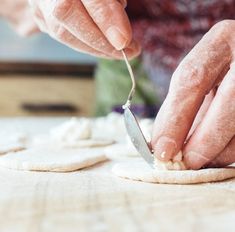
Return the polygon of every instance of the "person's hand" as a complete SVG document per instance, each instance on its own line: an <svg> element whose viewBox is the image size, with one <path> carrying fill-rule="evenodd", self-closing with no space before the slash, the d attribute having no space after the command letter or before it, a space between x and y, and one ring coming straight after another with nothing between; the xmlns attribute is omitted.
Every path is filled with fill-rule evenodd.
<svg viewBox="0 0 235 232"><path fill-rule="evenodd" d="M156 118L151 143L155 155L162 161L167 161L171 159L182 149L185 163L189 169L198 169L204 167L221 167L235 162L235 20L226 20L218 23L214 26L210 30L183 60L173 74L168 94Z"/></svg>
<svg viewBox="0 0 235 232"><path fill-rule="evenodd" d="M19 34L25 36L27 36L40 31L33 19L33 15L30 8L27 0L2 0L1 2L0 0L1 5L0 10L0 16L4 18L10 22L10 23L17 32Z"/></svg>
<svg viewBox="0 0 235 232"><path fill-rule="evenodd" d="M125 11L126 1L124 0L43 0L30 0L30 4L33 8L36 20L41 30L49 34L50 36L76 50L94 55L96 56L108 58L122 58L120 50L125 48L125 50L129 58L136 56L140 53L140 46L132 38L131 26Z"/></svg>

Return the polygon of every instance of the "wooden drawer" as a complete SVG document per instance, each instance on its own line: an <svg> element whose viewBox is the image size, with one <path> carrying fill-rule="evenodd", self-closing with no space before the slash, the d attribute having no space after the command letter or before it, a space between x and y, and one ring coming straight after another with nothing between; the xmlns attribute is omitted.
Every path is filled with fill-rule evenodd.
<svg viewBox="0 0 235 232"><path fill-rule="evenodd" d="M83 78L63 76L58 77L54 76L39 76L35 75L31 76L21 75L12 75L8 76L0 75L0 116L38 116L42 115L49 116L72 116L76 115L81 116L91 116L93 112L95 93L94 81L93 78Z"/></svg>

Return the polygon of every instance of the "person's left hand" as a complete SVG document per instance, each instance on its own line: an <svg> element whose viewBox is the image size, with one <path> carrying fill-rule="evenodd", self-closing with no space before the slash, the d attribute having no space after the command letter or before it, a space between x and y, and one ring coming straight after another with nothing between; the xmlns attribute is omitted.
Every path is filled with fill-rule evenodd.
<svg viewBox="0 0 235 232"><path fill-rule="evenodd" d="M4 18L8 21L10 22L10 23L16 31L17 33L23 36L27 36L40 31L39 30L39 29L35 22L34 23L33 15L27 0L2 0L0 3L1 3L0 12L0 16Z"/></svg>

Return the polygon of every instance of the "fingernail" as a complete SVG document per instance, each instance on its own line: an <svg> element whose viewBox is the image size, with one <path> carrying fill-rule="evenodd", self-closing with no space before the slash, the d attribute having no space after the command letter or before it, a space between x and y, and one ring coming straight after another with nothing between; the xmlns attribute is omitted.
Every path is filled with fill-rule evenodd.
<svg viewBox="0 0 235 232"><path fill-rule="evenodd" d="M106 35L110 43L118 50L120 50L126 47L128 40L121 32L116 26L111 26L111 28L110 26L106 32Z"/></svg>
<svg viewBox="0 0 235 232"><path fill-rule="evenodd" d="M191 151L187 152L184 156L184 162L188 169L189 168L195 170L199 169L204 165L210 161L210 160L205 157L202 155L194 151Z"/></svg>
<svg viewBox="0 0 235 232"><path fill-rule="evenodd" d="M175 154L177 146L176 142L172 139L168 137L164 136L160 138L159 139L155 145L154 146L154 155L158 157L160 160L167 161L171 159Z"/></svg>
<svg viewBox="0 0 235 232"><path fill-rule="evenodd" d="M128 47L124 49L125 52L129 60L130 60L137 56L141 53L141 47L139 43L134 41L128 46ZM119 59L123 59L123 56L121 52L116 50L115 48L111 53L111 56L117 57Z"/></svg>

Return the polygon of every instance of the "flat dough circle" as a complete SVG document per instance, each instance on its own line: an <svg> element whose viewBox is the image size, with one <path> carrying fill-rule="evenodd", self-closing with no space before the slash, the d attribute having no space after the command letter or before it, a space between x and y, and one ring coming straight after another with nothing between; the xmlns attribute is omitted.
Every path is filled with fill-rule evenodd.
<svg viewBox="0 0 235 232"><path fill-rule="evenodd" d="M17 152L25 149L25 145L24 147L21 143L17 142L13 142L11 143L1 144L0 147L0 155L3 155L10 152Z"/></svg>
<svg viewBox="0 0 235 232"><path fill-rule="evenodd" d="M235 167L219 168L218 169L214 168L197 170L198 171L190 170L173 171L171 170L155 170L150 167L142 158L137 158L129 161L124 162L117 164L112 168L112 172L119 177L146 182L156 183L175 184L191 184L220 181L234 177L235 177Z"/></svg>
<svg viewBox="0 0 235 232"><path fill-rule="evenodd" d="M88 147L86 148L99 147L105 147L109 145L113 144L113 141L111 140L89 139L87 140L80 140L75 143L71 144L67 143L69 144L64 143L64 145L62 142L62 146L64 147L79 148L83 148Z"/></svg>
<svg viewBox="0 0 235 232"><path fill-rule="evenodd" d="M35 137L30 145L30 147L36 147L40 146L42 147L46 146L47 147L54 147L55 142L57 145L58 143L58 147L63 148L86 148L101 147L105 147L111 145L115 141L111 140L97 139L93 138L84 140L80 140L72 142L60 141L58 141L54 140L47 136L38 136L36 137Z"/></svg>
<svg viewBox="0 0 235 232"><path fill-rule="evenodd" d="M95 164L99 162L107 160L107 158L104 154L102 150L98 148L94 149L55 149L43 147L38 147L34 148L29 148L29 149L13 153L9 153L0 157L0 166L6 168L19 170L38 171L66 172L78 170Z"/></svg>

